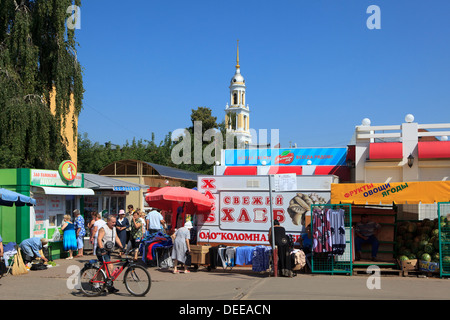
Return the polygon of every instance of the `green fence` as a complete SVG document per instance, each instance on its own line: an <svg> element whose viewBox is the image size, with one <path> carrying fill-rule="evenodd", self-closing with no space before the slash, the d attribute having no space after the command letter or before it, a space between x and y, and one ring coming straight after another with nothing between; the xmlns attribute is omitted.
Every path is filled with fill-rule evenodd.
<svg viewBox="0 0 450 320"><path fill-rule="evenodd" d="M440 268L440 277L450 276L450 202L441 203L441 201L438 205L439 229L439 246Z"/></svg>
<svg viewBox="0 0 450 320"><path fill-rule="evenodd" d="M327 273L336 274L341 273L351 275L353 270L352 247L352 235L351 204L343 205L342 204L336 205L328 204L330 205L311 205L311 230L313 238L313 250L311 260L311 265L312 273ZM335 235L340 232L343 238L335 242ZM331 238L331 248L324 243ZM339 230L335 230L334 226L340 225L343 227ZM336 219L340 220L340 215L343 215L343 220L336 223ZM345 243L345 245L335 246L336 242L340 244ZM328 235L324 237L325 232L328 232ZM325 231L322 235L320 231Z"/></svg>

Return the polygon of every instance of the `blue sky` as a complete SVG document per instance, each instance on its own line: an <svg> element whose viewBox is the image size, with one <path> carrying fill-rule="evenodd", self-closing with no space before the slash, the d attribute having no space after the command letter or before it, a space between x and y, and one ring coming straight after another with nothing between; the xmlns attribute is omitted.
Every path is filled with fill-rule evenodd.
<svg viewBox="0 0 450 320"><path fill-rule="evenodd" d="M247 87L247 102L250 108L250 127L256 130L278 129L282 148L294 143L301 147L345 147L363 118L370 118L373 125L400 125L408 113L413 114L417 123L450 123L450 0L421 1L413 0L316 0L270 1L260 0L124 1L84 0L81 9L81 29L77 31L78 57L84 68L84 107L79 118L79 132L86 132L92 141L122 144L135 138L150 139L153 131L159 143L169 131L190 126L190 111L202 105L211 108L219 122L223 120L225 106L229 99L229 82L235 71L236 40L240 39L240 65ZM381 30L369 30L365 24L370 15L366 11L371 4L381 8Z"/></svg>

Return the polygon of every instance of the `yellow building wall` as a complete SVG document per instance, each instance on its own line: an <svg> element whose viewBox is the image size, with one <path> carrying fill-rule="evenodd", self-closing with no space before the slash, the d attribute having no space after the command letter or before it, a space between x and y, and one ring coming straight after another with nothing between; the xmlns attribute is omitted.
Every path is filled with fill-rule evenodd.
<svg viewBox="0 0 450 320"><path fill-rule="evenodd" d="M75 108L73 96L72 94L69 108L70 110L66 116L64 120L65 120L66 125L62 127L61 132L62 136L66 139L66 148L69 154L71 160L77 165L77 146L78 130L77 132L78 124L78 118L75 114ZM50 96L50 109L52 114L55 115L56 111L56 90L54 89ZM74 130L72 122L73 118L75 121L75 130Z"/></svg>
<svg viewBox="0 0 450 320"><path fill-rule="evenodd" d="M243 128L243 116L244 115L240 114L238 116L238 122L237 127L239 128Z"/></svg>

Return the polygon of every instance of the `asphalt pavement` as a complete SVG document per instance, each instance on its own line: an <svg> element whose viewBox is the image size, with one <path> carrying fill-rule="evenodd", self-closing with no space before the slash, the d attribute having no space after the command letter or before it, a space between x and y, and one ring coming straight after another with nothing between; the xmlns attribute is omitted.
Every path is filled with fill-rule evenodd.
<svg viewBox="0 0 450 320"><path fill-rule="evenodd" d="M197 272L173 274L170 269L148 268L152 279L152 286L150 291L145 297L139 298L130 295L121 281L115 281L115 287L120 291L115 294L105 294L95 298L88 298L75 288L76 282L76 275L86 262L95 258L93 255L71 260L60 259L55 261L58 266L38 271L30 271L26 274L16 276L8 275L0 279L0 300L134 300L223 301L245 301L330 300L450 300L450 280L433 277L419 278L415 276L408 277L392 276L375 277L373 274L357 275L300 274L295 277L291 278L269 276L267 272L262 273L254 272L249 267L236 267L232 269L226 269L220 268L209 271L201 265Z"/></svg>

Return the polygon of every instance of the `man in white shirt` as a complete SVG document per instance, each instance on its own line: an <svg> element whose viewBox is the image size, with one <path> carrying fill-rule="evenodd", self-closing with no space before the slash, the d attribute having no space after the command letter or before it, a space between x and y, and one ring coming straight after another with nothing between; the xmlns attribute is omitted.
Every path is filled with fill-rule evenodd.
<svg viewBox="0 0 450 320"><path fill-rule="evenodd" d="M164 219L159 211L155 208L152 209L148 214L146 218L147 222L146 226L149 234L155 233L160 231L164 228L162 227L165 223Z"/></svg>
<svg viewBox="0 0 450 320"><path fill-rule="evenodd" d="M92 233L94 233L91 236L91 241L93 244L93 254L95 255L98 244L97 240L98 236L98 232L106 223L101 217L99 213L97 213L96 218L96 220L94 224Z"/></svg>

